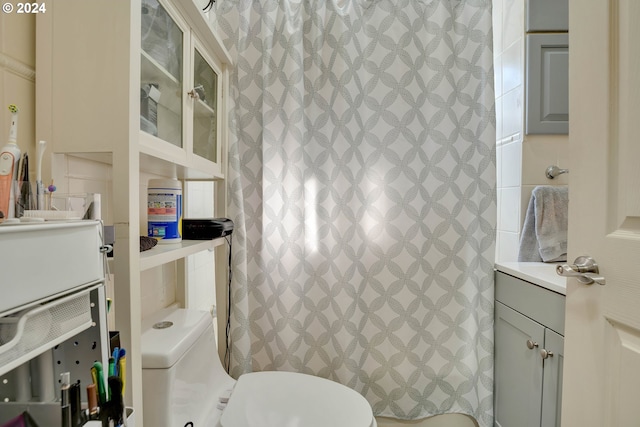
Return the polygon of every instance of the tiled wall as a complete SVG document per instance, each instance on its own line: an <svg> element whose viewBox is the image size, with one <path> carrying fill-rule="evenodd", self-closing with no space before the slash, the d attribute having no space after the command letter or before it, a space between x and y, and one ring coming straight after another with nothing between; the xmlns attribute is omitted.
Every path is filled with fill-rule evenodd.
<svg viewBox="0 0 640 427"><path fill-rule="evenodd" d="M562 175L552 181L545 177L545 169L551 165L557 165L563 168L568 168L568 135L524 135L525 93L525 41L524 36L525 0L495 0L493 4L495 87L496 97L496 123L498 206L496 254L496 261L517 261L520 233L526 210L533 188L538 185L568 185L568 175Z"/></svg>
<svg viewBox="0 0 640 427"><path fill-rule="evenodd" d="M204 310L208 310L216 303L215 276L215 265L213 253L209 252L201 252L191 256L187 260L187 266L189 277L195 282L195 286L189 288L186 298L186 305L191 308ZM214 217L214 193L214 182L197 182L187 182L185 190L185 217L194 218L209 218Z"/></svg>
<svg viewBox="0 0 640 427"><path fill-rule="evenodd" d="M524 0L498 0L493 2L494 47L494 58L497 126L496 134L497 154L498 214L497 222L498 226L496 248L496 261L511 260L518 247L521 214L520 191L522 183L524 108Z"/></svg>

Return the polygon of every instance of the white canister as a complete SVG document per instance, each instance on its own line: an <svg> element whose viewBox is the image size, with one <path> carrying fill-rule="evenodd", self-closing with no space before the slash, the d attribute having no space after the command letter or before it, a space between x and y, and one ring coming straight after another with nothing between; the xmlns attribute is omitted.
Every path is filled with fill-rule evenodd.
<svg viewBox="0 0 640 427"><path fill-rule="evenodd" d="M147 206L148 224L148 236L157 239L159 243L175 243L181 241L182 202L182 186L180 181L172 179L153 179L148 181L148 202Z"/></svg>

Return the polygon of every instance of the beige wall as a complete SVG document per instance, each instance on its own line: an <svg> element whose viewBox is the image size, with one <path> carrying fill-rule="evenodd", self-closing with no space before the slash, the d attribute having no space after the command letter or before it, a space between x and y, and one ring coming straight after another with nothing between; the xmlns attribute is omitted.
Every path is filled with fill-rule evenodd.
<svg viewBox="0 0 640 427"><path fill-rule="evenodd" d="M35 159L35 19L33 15L23 14L18 15L14 12L10 14L4 13L0 14L0 148L7 142L11 115L8 110L8 104L14 104L19 108L18 139L17 143L22 152L27 152ZM35 182L35 160L31 169L33 179Z"/></svg>

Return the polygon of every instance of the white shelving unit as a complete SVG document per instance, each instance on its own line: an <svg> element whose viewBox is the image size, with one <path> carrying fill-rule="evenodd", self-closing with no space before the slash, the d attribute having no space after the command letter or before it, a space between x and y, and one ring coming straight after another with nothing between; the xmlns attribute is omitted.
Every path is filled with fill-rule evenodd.
<svg viewBox="0 0 640 427"><path fill-rule="evenodd" d="M107 164L111 167L113 195L108 204L113 207L116 245L112 269L114 277L116 327L128 356L127 404L136 408L136 423L142 425L142 378L140 345L141 323L141 272L173 262L177 264L179 279L177 301L185 303L184 294L189 285L184 265L185 257L203 251L211 251L216 260L216 283L227 284L227 249L224 238L211 241L184 241L180 244L159 245L143 253L139 253L139 235L146 235L146 219L141 213L147 201L141 174L184 180L206 180L215 182L215 216L226 217L226 162L227 130L225 121L228 72L231 58L199 9L192 0L133 0L129 2L106 0L56 0L47 6L47 13L37 16L36 54L38 77L36 92L37 116L36 137L49 142L53 153L80 157ZM157 136L141 130L141 88L146 83L156 83L161 94L158 104ZM176 51L165 52L177 58L180 68L170 70L161 63L167 58L153 49L142 50L143 33L150 29L157 31L164 47L169 36ZM194 121L202 112L211 116L210 130L203 129L206 140L199 141L202 131L194 132ZM151 18L166 13L172 23L171 27L152 27L158 23ZM192 95L198 86L203 86L207 105ZM226 300L226 286L217 286L217 300ZM209 157L198 155L203 146Z"/></svg>

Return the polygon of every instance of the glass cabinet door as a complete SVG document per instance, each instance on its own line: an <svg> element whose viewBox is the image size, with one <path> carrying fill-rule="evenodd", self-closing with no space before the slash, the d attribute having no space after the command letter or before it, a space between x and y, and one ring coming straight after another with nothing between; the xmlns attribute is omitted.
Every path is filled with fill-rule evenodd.
<svg viewBox="0 0 640 427"><path fill-rule="evenodd" d="M194 88L191 95L194 100L193 135L193 153L217 164L218 160L217 119L217 115L218 107L217 103L218 97L218 75L215 71L203 57L197 49L194 49Z"/></svg>
<svg viewBox="0 0 640 427"><path fill-rule="evenodd" d="M183 110L182 94L183 90L182 62L184 33L163 7L157 0L142 0L141 65L140 114L140 129L145 132L158 137L179 147L183 146L182 136Z"/></svg>

